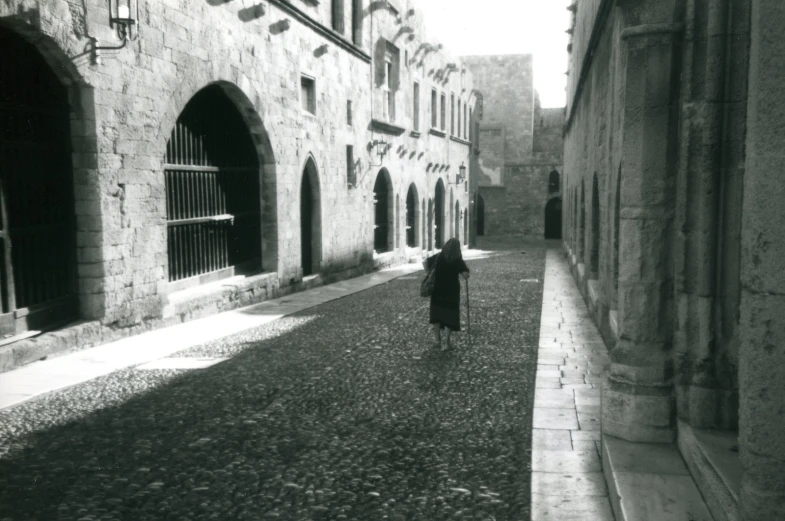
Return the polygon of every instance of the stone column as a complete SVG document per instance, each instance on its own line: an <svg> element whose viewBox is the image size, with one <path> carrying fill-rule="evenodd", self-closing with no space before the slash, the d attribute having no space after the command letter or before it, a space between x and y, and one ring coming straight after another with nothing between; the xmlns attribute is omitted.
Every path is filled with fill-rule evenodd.
<svg viewBox="0 0 785 521"><path fill-rule="evenodd" d="M621 32L621 46L625 57L621 77L624 82L624 112L622 130L622 176L620 210L620 242L618 340L611 353L611 370L607 387L603 395L603 431L607 434L636 442L672 442L675 438L675 400L673 396L673 365L671 356L673 300L672 254L678 114L677 110L679 72L676 66L681 26L661 21L676 11L658 2L630 0L620 3L627 27Z"/></svg>
<svg viewBox="0 0 785 521"><path fill-rule="evenodd" d="M747 118L746 162L743 202L741 274L742 286L740 324L740 455L744 471L740 496L740 518L745 521L785 519L785 391L785 229L785 186L782 168L785 161L785 41L782 37L782 28L785 21L785 4L780 0L752 0L749 90Z"/></svg>

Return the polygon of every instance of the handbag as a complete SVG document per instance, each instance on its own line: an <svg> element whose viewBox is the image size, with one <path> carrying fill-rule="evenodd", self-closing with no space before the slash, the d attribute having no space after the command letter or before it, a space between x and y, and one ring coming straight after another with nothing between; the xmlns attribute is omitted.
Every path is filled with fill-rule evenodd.
<svg viewBox="0 0 785 521"><path fill-rule="evenodd" d="M435 276L436 266L439 260L440 254L439 254L436 259L432 268L427 271L424 278L421 283L420 292L420 297L431 297L433 293L435 285Z"/></svg>

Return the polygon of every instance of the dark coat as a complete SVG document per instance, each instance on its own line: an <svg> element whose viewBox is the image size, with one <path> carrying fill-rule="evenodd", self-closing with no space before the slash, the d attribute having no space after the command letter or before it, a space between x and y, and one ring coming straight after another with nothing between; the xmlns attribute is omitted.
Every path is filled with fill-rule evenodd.
<svg viewBox="0 0 785 521"><path fill-rule="evenodd" d="M470 271L462 258L452 262L446 261L440 254L427 258L427 267L434 270L434 289L431 296L430 309L430 324L437 323L456 331L460 330L460 285L459 274Z"/></svg>

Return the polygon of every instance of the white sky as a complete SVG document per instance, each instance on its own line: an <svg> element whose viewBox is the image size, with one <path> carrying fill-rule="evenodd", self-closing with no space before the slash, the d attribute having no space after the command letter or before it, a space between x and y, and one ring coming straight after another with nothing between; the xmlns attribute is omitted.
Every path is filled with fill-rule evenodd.
<svg viewBox="0 0 785 521"><path fill-rule="evenodd" d="M496 54L534 54L534 86L539 93L543 107L561 107L565 105L566 94L567 48L570 39L565 32L569 27L571 14L566 8L572 0L420 0L415 4L424 17L428 36L441 42L453 56Z"/></svg>

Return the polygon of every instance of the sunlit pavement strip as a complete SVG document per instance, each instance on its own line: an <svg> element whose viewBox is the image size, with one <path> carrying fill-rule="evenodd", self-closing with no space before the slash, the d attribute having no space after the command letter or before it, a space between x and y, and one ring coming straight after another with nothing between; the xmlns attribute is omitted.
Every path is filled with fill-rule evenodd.
<svg viewBox="0 0 785 521"><path fill-rule="evenodd" d="M230 311L138 335L32 364L0 374L0 409L13 406L40 395L75 385L120 369L165 358L182 350L264 325L287 315L388 282L393 279L419 271L423 268L419 262L388 268L366 275L263 302L249 307ZM463 253L466 259L487 258L498 253L479 250L468 250ZM189 366L182 369L192 369L203 368ZM175 362L160 362L165 365ZM158 368L148 365L147 369Z"/></svg>
<svg viewBox="0 0 785 521"><path fill-rule="evenodd" d="M608 521L614 519L601 466L600 449L600 389L610 363L606 348L591 318L571 275L565 258L557 249L547 251L533 419L531 521Z"/></svg>

